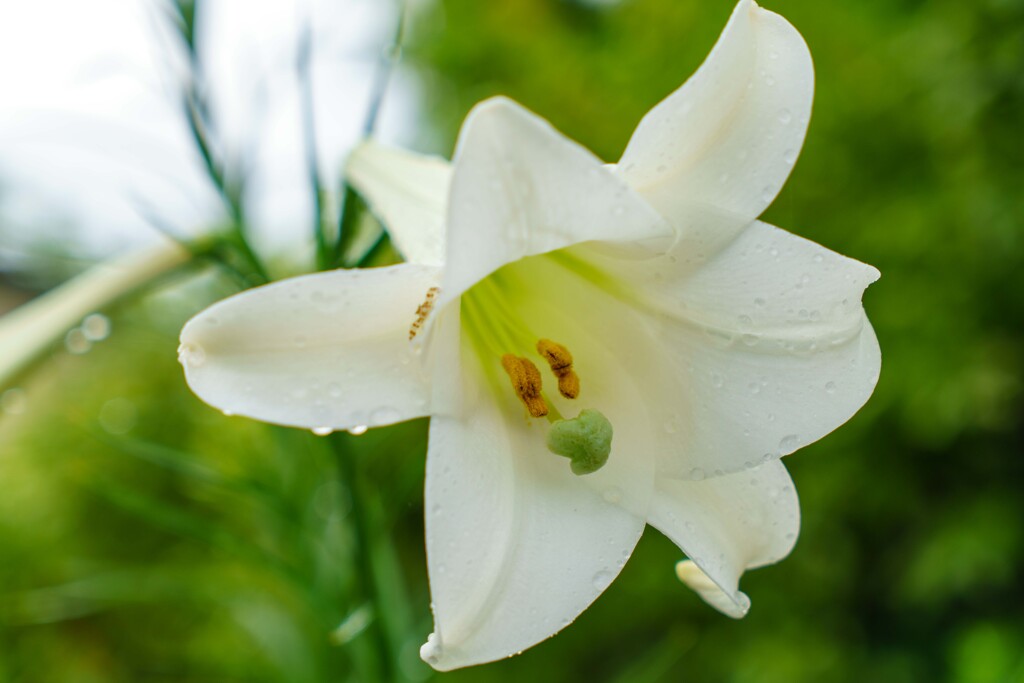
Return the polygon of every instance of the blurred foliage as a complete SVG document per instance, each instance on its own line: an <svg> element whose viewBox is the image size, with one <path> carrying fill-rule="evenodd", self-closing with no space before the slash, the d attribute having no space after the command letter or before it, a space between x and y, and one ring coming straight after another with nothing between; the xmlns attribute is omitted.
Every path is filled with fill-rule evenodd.
<svg viewBox="0 0 1024 683"><path fill-rule="evenodd" d="M1024 0L864 0L854 3L779 0L768 5L793 21L810 45L818 75L815 111L803 156L766 220L879 267L884 277L868 291L865 302L883 347L882 381L867 407L838 432L787 460L802 497L804 524L798 549L781 565L751 573L743 582L755 605L747 618L736 623L713 612L676 581L671 570L680 553L665 538L649 530L618 581L567 631L512 660L443 675L447 681L561 680L798 683L803 681L1024 682L1024 437L1022 391L1024 344ZM221 415L190 396L174 358L178 330L187 317L233 289L224 281L208 278L181 283L111 313L114 333L83 356L61 351L28 379L0 422L0 683L423 680L433 675L416 654L430 627L422 532L423 422L328 439ZM732 1L635 0L620 2L438 0L418 14L405 57L423 82L428 146L447 152L465 112L481 98L502 92L526 104L607 160L617 159L638 119L698 67L732 10ZM371 582L361 579L354 559L367 545ZM364 516L354 515L353 496L361 497Z"/></svg>

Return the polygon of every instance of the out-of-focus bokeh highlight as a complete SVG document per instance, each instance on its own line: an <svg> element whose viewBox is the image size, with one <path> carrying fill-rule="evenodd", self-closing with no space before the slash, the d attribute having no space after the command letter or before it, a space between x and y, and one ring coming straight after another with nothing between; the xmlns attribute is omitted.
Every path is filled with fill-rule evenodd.
<svg viewBox="0 0 1024 683"><path fill-rule="evenodd" d="M41 360L0 390L0 683L272 682L307 683L386 680L802 683L828 681L1024 683L1024 0L765 1L803 33L817 66L817 95L807 142L791 179L764 219L881 269L864 302L883 348L883 371L875 396L855 418L826 439L787 458L802 499L803 533L791 558L743 578L754 607L743 621L726 620L675 580L676 547L650 529L621 576L587 612L559 636L505 662L439 675L418 660L418 648L431 628L421 529L425 422L324 438L221 415L189 394L175 357L181 323L205 305L259 279L254 269L195 264L82 319ZM122 242L146 243L162 230L192 238L219 232L237 209L250 224L272 277L310 270L314 246L308 226L315 212L337 212L342 155L359 136L380 54L391 39L397 8L382 2L305 3L212 1L200 42L214 155L247 182L241 196L212 182L177 98L190 70L167 3L139 4L140 23L128 22L116 2L64 2L74 13L14 21L34 3L11 2L0 30L6 45L26 25L43 32L0 54L0 285L0 312L37 296ZM732 11L733 1L434 0L410 4L401 60L384 100L388 134L447 156L462 118L476 101L496 93L515 98L609 161L617 159L638 119L696 69ZM318 202L308 192L306 85L313 92L316 166L327 193ZM112 58L76 62L99 33ZM312 44L312 78L295 67Z"/></svg>

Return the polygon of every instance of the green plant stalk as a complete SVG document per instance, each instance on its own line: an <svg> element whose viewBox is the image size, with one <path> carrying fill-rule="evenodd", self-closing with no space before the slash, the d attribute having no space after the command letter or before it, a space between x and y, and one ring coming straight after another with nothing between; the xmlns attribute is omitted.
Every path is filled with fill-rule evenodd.
<svg viewBox="0 0 1024 683"><path fill-rule="evenodd" d="M397 652L393 646L386 621L388 616L383 607L382 593L374 566L374 540L382 537L383 531L375 526L362 486L361 476L353 460L354 455L345 445L346 434L335 434L329 438L336 455L343 486L347 487L351 504L350 518L357 547L356 557L357 581L361 601L371 605L372 617L366 629L377 655L379 679L385 683L396 680Z"/></svg>

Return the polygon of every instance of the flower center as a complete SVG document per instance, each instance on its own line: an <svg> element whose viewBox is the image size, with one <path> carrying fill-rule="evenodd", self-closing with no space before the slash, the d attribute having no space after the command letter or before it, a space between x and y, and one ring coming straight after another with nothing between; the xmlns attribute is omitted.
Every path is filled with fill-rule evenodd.
<svg viewBox="0 0 1024 683"><path fill-rule="evenodd" d="M565 345L545 337L539 337L519 314L521 310L529 314L531 302L521 287L517 287L507 266L478 283L461 296L462 325L482 362L489 379L501 393L510 391L525 407L530 418L546 418L550 424L546 439L547 450L571 460L571 470L578 475L595 472L606 463L611 451L612 425L600 411L592 408L583 409L576 418L565 419L544 391L542 372L530 357L543 359L556 381L560 396L571 400L580 397L581 384L572 353ZM504 370L505 380L495 371L499 367Z"/></svg>

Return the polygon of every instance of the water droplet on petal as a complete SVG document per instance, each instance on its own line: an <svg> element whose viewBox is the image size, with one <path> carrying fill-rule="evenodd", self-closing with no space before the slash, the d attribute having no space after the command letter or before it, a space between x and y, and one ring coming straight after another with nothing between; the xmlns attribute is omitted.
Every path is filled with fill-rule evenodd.
<svg viewBox="0 0 1024 683"><path fill-rule="evenodd" d="M178 358L180 363L189 367L197 368L202 366L205 362L206 358L205 351L199 344L185 343L179 346L178 353Z"/></svg>
<svg viewBox="0 0 1024 683"><path fill-rule="evenodd" d="M697 467L692 469L689 474L690 479L697 481L703 480L706 476L705 471L701 468Z"/></svg>
<svg viewBox="0 0 1024 683"><path fill-rule="evenodd" d="M603 492L602 496L605 501L611 504L617 504L622 501L623 493L619 487L610 487Z"/></svg>
<svg viewBox="0 0 1024 683"><path fill-rule="evenodd" d="M830 381L826 383L825 388L826 392L830 394L834 394L837 388L835 382Z"/></svg>
<svg viewBox="0 0 1024 683"><path fill-rule="evenodd" d="M614 577L614 575L609 571L603 570L596 573L592 579L595 589L603 591L605 589L609 586Z"/></svg>
<svg viewBox="0 0 1024 683"><path fill-rule="evenodd" d="M783 159L786 163L791 165L795 163L798 155L797 150L791 148L784 151L783 155Z"/></svg>
<svg viewBox="0 0 1024 683"><path fill-rule="evenodd" d="M311 430L314 435L321 436L326 436L332 433L333 429L327 426L323 426L321 427L316 427Z"/></svg>
<svg viewBox="0 0 1024 683"><path fill-rule="evenodd" d="M435 665L439 662L442 652L440 640L434 633L430 633L426 642L420 649L420 656L423 661L431 665Z"/></svg>
<svg viewBox="0 0 1024 683"><path fill-rule="evenodd" d="M799 437L795 434L791 434L784 437L779 444L779 450L781 455L787 455L795 451L799 446Z"/></svg>
<svg viewBox="0 0 1024 683"><path fill-rule="evenodd" d="M779 112L778 119L781 124L786 125L792 122L792 114L789 109L784 109Z"/></svg>
<svg viewBox="0 0 1024 683"><path fill-rule="evenodd" d="M368 431L368 425L356 425L347 430L351 435L358 436L364 434Z"/></svg>

